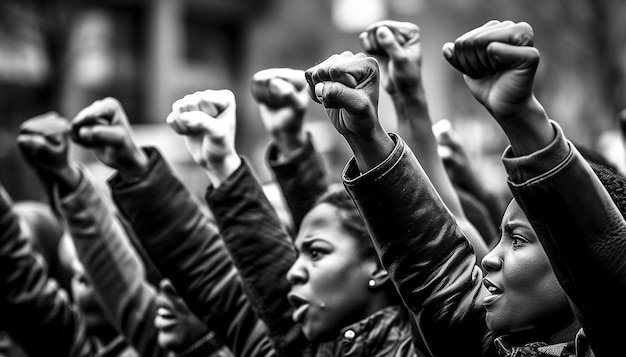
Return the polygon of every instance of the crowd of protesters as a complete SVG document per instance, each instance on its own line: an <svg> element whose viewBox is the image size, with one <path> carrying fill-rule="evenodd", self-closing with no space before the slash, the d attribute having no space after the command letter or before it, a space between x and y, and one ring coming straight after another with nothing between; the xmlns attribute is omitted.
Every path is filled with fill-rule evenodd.
<svg viewBox="0 0 626 357"><path fill-rule="evenodd" d="M185 142L187 151L208 176L204 202L197 202L156 146L138 146L130 122L119 100L103 97L70 119L52 111L23 121L17 139L21 153L46 188L51 203L13 201L3 189L0 198L0 355L13 356L443 356L621 356L626 316L626 178L598 153L572 143L534 95L533 84L540 58L530 24L493 20L443 45L443 59L460 72L469 91L498 124L510 143L502 157L511 195L505 203L480 181L456 131L448 124L434 130L422 81L420 29L413 23L390 21L375 22L356 38L364 52L335 54L307 69L277 67L259 70L251 80L250 90L272 141L267 150L267 163L285 201L289 220L269 199L247 159L236 151L236 98L229 89L200 89L172 103L172 111L164 120ZM334 129L344 138L353 154L342 172L329 172L304 125L309 106L322 105ZM72 144L84 147L114 172L103 191L86 166L69 155ZM398 121L397 133L386 131L378 117L379 90L389 93Z"/></svg>

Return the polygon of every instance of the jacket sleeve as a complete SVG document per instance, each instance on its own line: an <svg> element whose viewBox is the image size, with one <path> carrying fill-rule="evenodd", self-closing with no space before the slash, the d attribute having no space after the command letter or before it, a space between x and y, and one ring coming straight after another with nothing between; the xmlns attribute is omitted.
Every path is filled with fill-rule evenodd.
<svg viewBox="0 0 626 357"><path fill-rule="evenodd" d="M61 291L56 283L49 279L43 265L37 259L27 239L21 235L18 218L12 209L6 196L0 194L0 256L0 271L2 275L0 279L0 314L3 326L30 356L93 356L95 349L86 337L84 321L76 309L70 304L67 294Z"/></svg>
<svg viewBox="0 0 626 357"><path fill-rule="evenodd" d="M131 181L124 181L118 174L110 180L114 200L122 213L129 221L146 251L163 275L169 278L191 309L218 337L237 356L269 356L275 354L265 332L265 327L255 314L243 291L241 281L220 238L215 225L202 210L197 201L175 175L156 149L146 147L150 168L143 176Z"/></svg>
<svg viewBox="0 0 626 357"><path fill-rule="evenodd" d="M291 315L293 310L287 298L290 287L285 275L297 257L290 238L269 202L264 195L263 191L247 162L244 158L241 166L216 189L209 187L206 194L207 202L216 219L225 245L242 278L248 298L268 328L268 332L281 355L290 356L299 355L308 345L300 327L293 322Z"/></svg>
<svg viewBox="0 0 626 357"><path fill-rule="evenodd" d="M282 191L293 218L295 229L297 231L304 216L313 206L316 200L325 192L328 187L328 181L324 164L320 156L313 145L309 134L307 144L302 148L288 157L282 160L278 159L279 154L278 147L275 143L270 144L267 155L267 160L272 172Z"/></svg>
<svg viewBox="0 0 626 357"><path fill-rule="evenodd" d="M360 174L354 158L350 160L343 173L343 182L356 204L367 226L382 263L389 273L406 306L411 311L422 339L433 356L475 355L496 356L493 340L486 326L480 299L482 276L469 243L433 187L414 155L401 139L390 133L396 144L388 158L370 171Z"/></svg>
<svg viewBox="0 0 626 357"><path fill-rule="evenodd" d="M156 314L156 290L146 281L144 268L137 254L130 243L120 223L116 218L112 205L95 186L89 172L82 168L82 178L76 190L59 199L55 189L55 197L76 247L77 254L95 288L104 311L127 341L143 356L166 356L166 351L160 348L157 341L158 331L154 325Z"/></svg>
<svg viewBox="0 0 626 357"><path fill-rule="evenodd" d="M514 157L509 147L502 158L509 177L509 186L516 199L528 217L548 255L559 281L573 303L578 317L596 355L618 355L623 353L623 344L621 340L626 333L626 328L622 322L626 319L626 308L624 304L626 296L626 223L603 185L589 165L571 143L566 140L559 125L552 121L556 134L555 140L547 147L528 156Z"/></svg>

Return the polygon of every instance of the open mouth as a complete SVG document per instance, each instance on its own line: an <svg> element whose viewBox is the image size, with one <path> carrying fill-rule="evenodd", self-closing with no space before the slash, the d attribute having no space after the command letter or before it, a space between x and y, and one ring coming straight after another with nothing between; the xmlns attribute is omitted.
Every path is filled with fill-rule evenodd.
<svg viewBox="0 0 626 357"><path fill-rule="evenodd" d="M288 299L294 309L292 316L293 321L297 323L301 322L304 318L306 313L310 307L310 303L302 298L294 294L290 293L288 296Z"/></svg>
<svg viewBox="0 0 626 357"><path fill-rule="evenodd" d="M175 315L168 309L160 306L157 310L157 315L155 318L155 327L161 330L172 330L178 324L178 320L177 320Z"/></svg>
<svg viewBox="0 0 626 357"><path fill-rule="evenodd" d="M483 284L486 288L491 294L502 294L503 291L500 289L492 282L489 279L485 278L483 280Z"/></svg>
<svg viewBox="0 0 626 357"><path fill-rule="evenodd" d="M486 288L487 290L490 294L485 297L484 298L482 302L482 303L485 308L489 308L489 306L496 302L502 295L504 291L499 288L492 282L489 279L485 278L483 280L483 284Z"/></svg>
<svg viewBox="0 0 626 357"><path fill-rule="evenodd" d="M172 319L176 316L173 314L172 314L170 310L166 308L162 307L161 307L157 309L157 315L163 318L168 319Z"/></svg>

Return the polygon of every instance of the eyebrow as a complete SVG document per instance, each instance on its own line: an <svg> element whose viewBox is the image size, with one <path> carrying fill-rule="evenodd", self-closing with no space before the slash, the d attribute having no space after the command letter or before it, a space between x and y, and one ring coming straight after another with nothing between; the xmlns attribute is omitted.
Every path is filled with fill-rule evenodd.
<svg viewBox="0 0 626 357"><path fill-rule="evenodd" d="M509 221L507 222L499 228L501 234L503 232L510 233L516 228L524 227L524 225L519 222L515 220L511 221Z"/></svg>
<svg viewBox="0 0 626 357"><path fill-rule="evenodd" d="M310 248L311 245L317 241L328 242L324 239L316 236L311 236L313 237L306 237L302 239L301 248L302 249L306 249ZM295 248L298 249L297 244L293 244L297 247Z"/></svg>

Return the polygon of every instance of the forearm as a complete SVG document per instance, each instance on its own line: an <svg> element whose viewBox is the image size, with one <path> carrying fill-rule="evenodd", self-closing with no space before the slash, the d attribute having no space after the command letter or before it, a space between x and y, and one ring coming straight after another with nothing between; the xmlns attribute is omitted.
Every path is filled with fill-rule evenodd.
<svg viewBox="0 0 626 357"><path fill-rule="evenodd" d="M286 278L287 272L297 257L291 240L269 202L266 198L249 165L244 164L219 188L208 188L206 199L217 221L223 241L243 281L248 298L253 305L257 313L267 326L269 335L273 338L281 353L286 356L298 355L309 345L305 341L300 328L291 319L292 308L287 299L290 286Z"/></svg>
<svg viewBox="0 0 626 357"><path fill-rule="evenodd" d="M259 326L259 322L245 297L240 279L221 241L216 227L203 212L199 205L156 150L147 148L150 155L150 168L143 177L125 183L119 176L110 182L115 200L125 216L131 223L147 252L165 277L169 278L194 313L237 355L247 355L251 353L260 353L264 355L271 353L270 343Z"/></svg>
<svg viewBox="0 0 626 357"><path fill-rule="evenodd" d="M526 104L520 107L513 117L501 118L495 118L501 126L510 143L513 153L517 156L524 156L538 151L546 147L554 140L555 136L547 115L543 107L533 95Z"/></svg>
<svg viewBox="0 0 626 357"><path fill-rule="evenodd" d="M408 133L410 140L406 142L412 149L421 166L445 204L450 210L465 233L472 245L479 261L487 254L488 250L485 240L467 218L455 188L449 177L437 150L438 146L436 138L432 130L432 124L423 90L410 95L402 96L398 95L394 96L394 103L399 123L403 123L406 129L402 134Z"/></svg>
<svg viewBox="0 0 626 357"><path fill-rule="evenodd" d="M297 230L304 216L313 206L316 200L325 192L328 187L327 173L320 154L315 149L309 137L303 147L292 153L286 158L280 159L281 154L278 145L271 144L268 150L267 160L276 180L280 187L287 205L290 209L296 230Z"/></svg>
<svg viewBox="0 0 626 357"><path fill-rule="evenodd" d="M377 125L371 132L366 135L348 135L344 136L354 155L358 167L361 172L365 172L374 168L385 160L393 150L394 144L392 140L380 125Z"/></svg>
<svg viewBox="0 0 626 357"><path fill-rule="evenodd" d="M123 334L129 343L144 356L164 356L165 352L159 346L157 340L158 331L154 325L156 314L156 290L146 282L144 268L139 257L134 250L120 223L116 218L110 202L104 199L87 172L83 171L81 181L74 191L64 196L59 197L60 207L76 247L79 259L84 266L98 294L101 298L105 312Z"/></svg>
<svg viewBox="0 0 626 357"><path fill-rule="evenodd" d="M626 284L624 260L626 253L626 223L601 182L585 160L565 138L561 129L554 123L551 133L556 137L549 145L527 156L516 156L508 149L503 159L509 176L509 185L515 197L531 222L551 262L559 281L575 306L580 320L594 348L602 346L597 352L612 347L618 348L619 335L625 330L617 330L607 321L607 317L620 321L626 317L626 309L622 308Z"/></svg>
<svg viewBox="0 0 626 357"><path fill-rule="evenodd" d="M3 317L4 325L15 340L22 345L29 355L36 356L58 355L63 356L91 356L94 351L87 339L83 320L67 299L67 295L59 290L58 285L48 279L45 269L37 259L28 241L21 235L18 218L12 210L8 201L0 198L0 270L2 274L0 294L0 312ZM34 339L38 343L32 343Z"/></svg>
<svg viewBox="0 0 626 357"><path fill-rule="evenodd" d="M300 130L293 132L283 130L272 133L272 138L276 144L279 150L280 155L287 157L306 146L308 141L308 136L304 130Z"/></svg>
<svg viewBox="0 0 626 357"><path fill-rule="evenodd" d="M241 160L237 154L231 154L233 155L228 155L215 161L208 163L204 166L205 171L211 183L214 187L218 187L235 171L241 166Z"/></svg>
<svg viewBox="0 0 626 357"><path fill-rule="evenodd" d="M487 331L484 321L484 309L478 304L481 282L481 273L467 240L432 186L425 173L408 148L399 140L392 153L378 168L359 175L352 161L345 170L344 185L354 200L366 223L382 263L389 273L401 296L416 318L416 322L431 351L440 355L470 354L479 352ZM448 339L452 336L459 343L450 344Z"/></svg>

